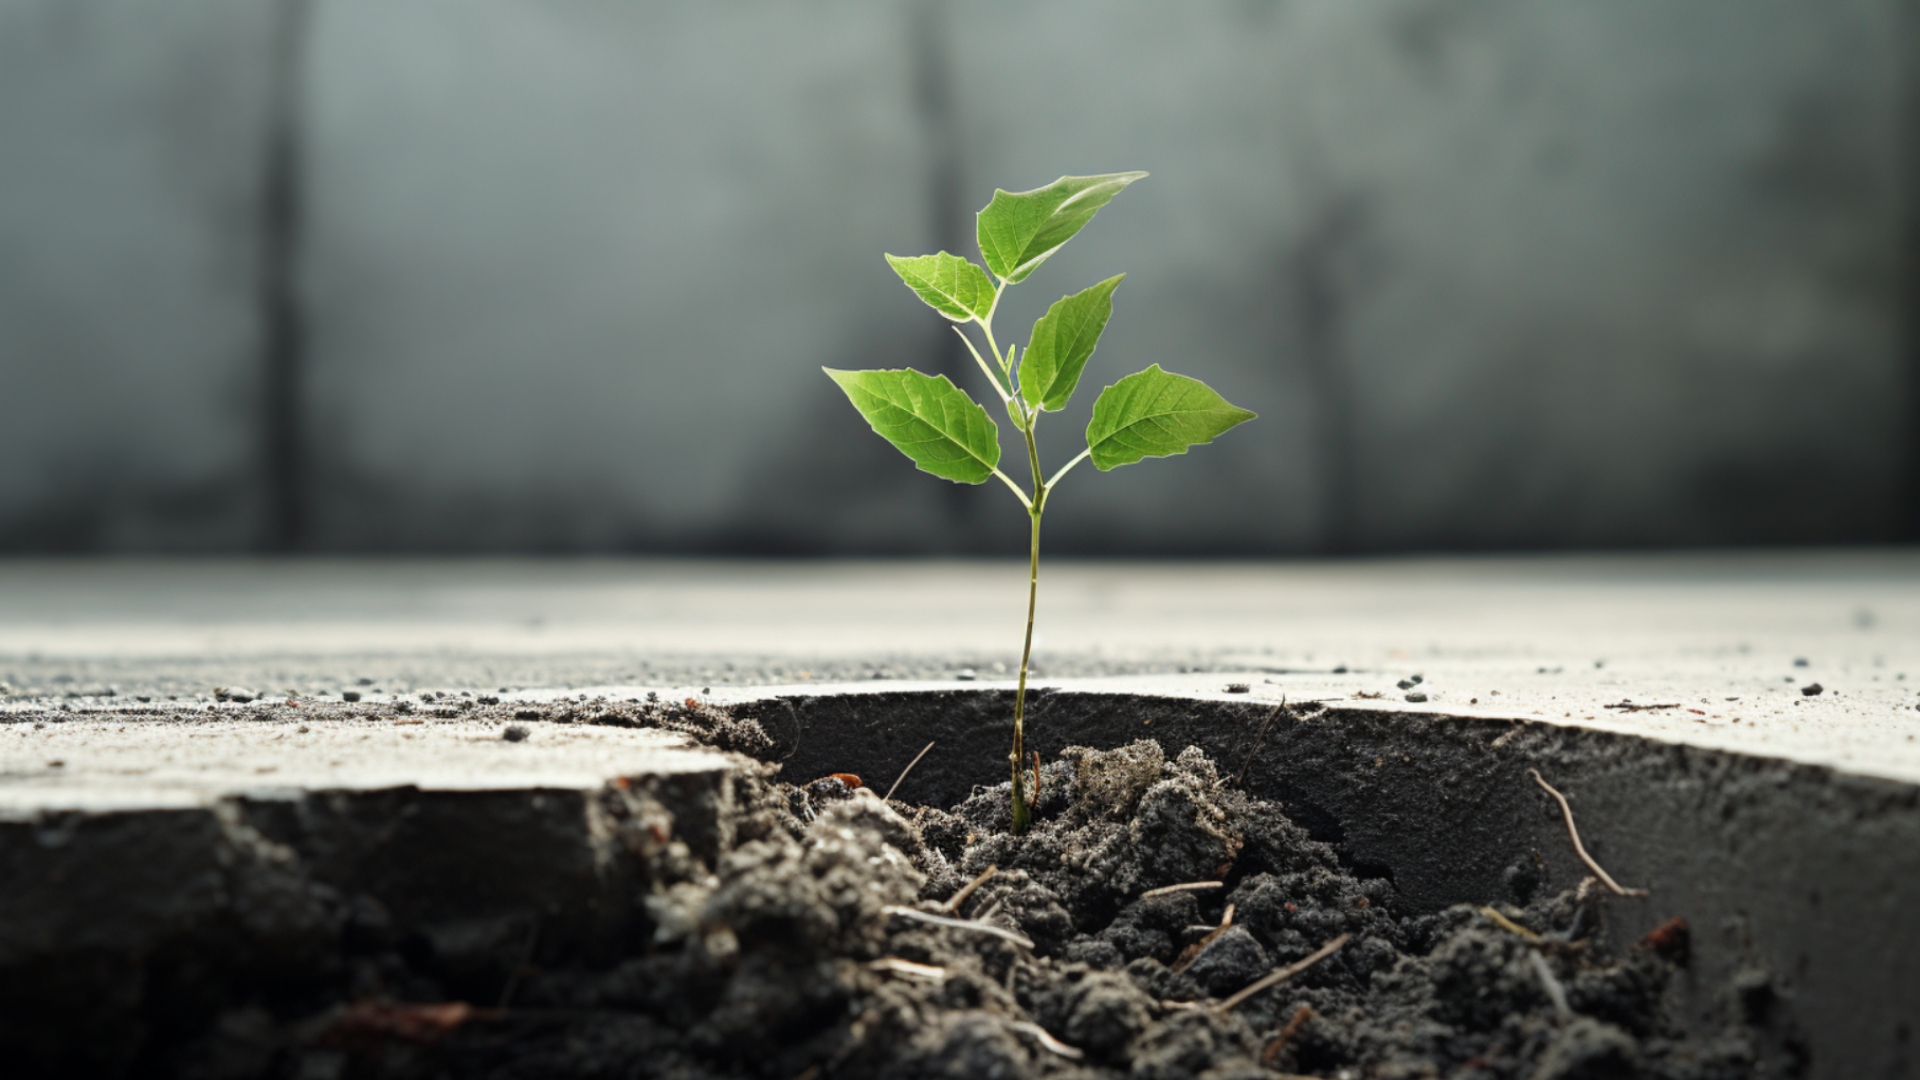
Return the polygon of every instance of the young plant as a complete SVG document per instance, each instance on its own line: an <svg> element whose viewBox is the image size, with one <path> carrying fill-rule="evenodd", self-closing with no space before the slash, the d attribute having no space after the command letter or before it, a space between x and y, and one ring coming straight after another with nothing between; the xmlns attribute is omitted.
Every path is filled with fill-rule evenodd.
<svg viewBox="0 0 1920 1080"><path fill-rule="evenodd" d="M997 477L1018 498L1031 520L1029 596L1010 753L1013 833L1025 833L1030 822L1024 782L1024 709L1034 629L1042 515L1054 488L1083 459L1103 472L1150 457L1176 456L1256 416L1232 405L1204 383L1151 366L1102 389L1086 432L1087 448L1049 477L1042 471L1035 432L1043 413L1064 410L1110 317L1112 296L1124 275L1118 275L1058 301L1036 322L1025 348L998 345L992 322L1005 289L1022 282L1120 192L1146 172L1059 178L1051 185L1018 194L998 190L977 217L977 241L986 268L947 252L911 258L885 256L896 273L924 301L952 322L1024 441L1032 488L1024 489L1000 469L999 429L984 407L948 380L910 369L853 371L824 369L873 428L924 471L954 482L977 484ZM986 355L961 328L970 322L980 328Z"/></svg>

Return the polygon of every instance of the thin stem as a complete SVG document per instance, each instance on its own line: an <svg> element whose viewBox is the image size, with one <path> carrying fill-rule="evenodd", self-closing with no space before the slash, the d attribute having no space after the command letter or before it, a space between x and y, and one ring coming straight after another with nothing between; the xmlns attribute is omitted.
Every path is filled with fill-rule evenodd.
<svg viewBox="0 0 1920 1080"><path fill-rule="evenodd" d="M1083 451L1055 473L1051 478L1046 481L1045 488L1049 491L1055 487L1066 474L1080 462L1087 459L1091 453L1090 448Z"/></svg>
<svg viewBox="0 0 1920 1080"><path fill-rule="evenodd" d="M1028 510L1032 512L1033 504L1027 493L1018 487L1016 483L995 466L992 473L1008 486L1008 487Z"/></svg>
<svg viewBox="0 0 1920 1080"><path fill-rule="evenodd" d="M1003 387L999 377L995 375L993 371L972 341L965 334L958 325L951 327L966 345L969 351L987 377L990 383L1004 402L1010 401L1012 396L1007 388Z"/></svg>
<svg viewBox="0 0 1920 1080"><path fill-rule="evenodd" d="M1037 601L1037 580L1041 515L1036 511L1031 513L1030 577L1029 598L1024 644L1016 698L1012 747L1009 755L1012 783L1012 832L1016 835L1024 834L1029 827L1030 813L1024 791L1022 769L1024 756L1024 707L1028 681Z"/></svg>
<svg viewBox="0 0 1920 1080"><path fill-rule="evenodd" d="M992 329L991 318L978 321L985 334L991 351L1002 372L1006 374L1010 385L1012 376L1010 366L1002 351L997 345Z"/></svg>
<svg viewBox="0 0 1920 1080"><path fill-rule="evenodd" d="M1023 788L1022 767L1024 763L1024 706L1029 675L1037 602L1037 582L1042 514L1047 488L1041 472L1036 442L1030 421L1024 432L1034 484L1034 494L1030 509L1031 527L1029 601L1022 658L1016 697L1013 740L1010 756L1012 783L1012 831L1016 836L1025 833L1029 826L1030 814Z"/></svg>

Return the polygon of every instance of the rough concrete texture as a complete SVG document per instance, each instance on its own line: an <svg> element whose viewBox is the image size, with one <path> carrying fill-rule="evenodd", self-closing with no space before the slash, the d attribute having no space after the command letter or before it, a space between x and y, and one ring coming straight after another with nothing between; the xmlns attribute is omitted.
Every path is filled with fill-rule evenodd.
<svg viewBox="0 0 1920 1080"><path fill-rule="evenodd" d="M1340 702L1288 712L1244 700L1061 690L1034 704L1032 744L1049 757L1068 745L1153 737L1171 752L1197 744L1228 768L1243 767L1249 789L1277 800L1318 838L1336 843L1346 864L1392 880L1398 898L1416 910L1526 898L1536 890L1572 887L1588 874L1572 851L1560 810L1529 776L1537 768L1569 795L1586 846L1618 880L1651 894L1612 905L1608 935L1622 946L1676 915L1692 926L1693 966L1683 990L1689 1010L1704 1021L1736 1009L1775 1026L1765 1075L1834 1077L1907 1074L1916 1064L1912 1037L1920 1018L1920 788L1772 758L1731 754L1543 721L1515 722L1382 710L1376 702ZM888 779L930 738L937 746L901 787L903 797L940 803L1005 770L1008 695L952 691L790 699L758 705L797 776L842 770Z"/></svg>
<svg viewBox="0 0 1920 1080"><path fill-rule="evenodd" d="M1385 710L1544 719L1816 763L1892 778L1920 780L1920 562L1904 551L1873 554L1365 561L1352 563L1152 565L1057 562L1044 567L1035 658L1044 679L1189 670L1243 673L1132 686L1215 694L1241 680L1254 700L1329 698ZM22 695L207 698L217 686L318 693L558 687L675 687L674 694L733 685L817 684L855 677L1006 680L1017 661L1025 598L1024 564L586 562L16 563L0 565L0 678ZM1417 674L1426 703L1409 702L1397 683Z"/></svg>
<svg viewBox="0 0 1920 1080"><path fill-rule="evenodd" d="M690 749L660 733L596 730L590 738L546 724L508 741L501 726L445 719L314 720L284 705L236 721L180 713L16 724L0 767L0 1045L22 1076L177 1075L181 1031L222 1038L263 1008L317 1008L338 997L415 993L362 955L370 948L404 949L457 995L472 996L534 962L590 963L630 952L645 926L631 899L647 878L639 852L647 844L710 860L726 844L738 760ZM217 1075L260 1076L275 1052L242 1038Z"/></svg>
<svg viewBox="0 0 1920 1080"><path fill-rule="evenodd" d="M128 809L202 807L230 797L292 798L309 791L364 791L410 787L431 791L592 790L618 777L718 773L731 767L721 755L689 748L685 738L656 731L552 729L489 722L418 718L304 721L298 705L270 710L232 708L213 712L116 709L104 719L67 718L48 725L38 714L13 715L2 731L11 736L0 743L0 820L25 818L48 811L101 812Z"/></svg>
<svg viewBox="0 0 1920 1080"><path fill-rule="evenodd" d="M638 732L562 722L593 694L734 702L763 722L791 778L847 771L884 785L931 739L937 746L901 788L904 797L944 802L1003 775L1009 697L1003 667L1018 639L1022 567L638 563L315 565L12 564L0 572L0 674L15 691L0 716L8 813L5 881L40 885L6 894L21 964L31 938L53 1008L97 1007L107 1028L138 1012L131 999L96 992L110 957L136 940L186 942L225 965L247 955L285 958L313 927L277 939L246 924L255 878L228 870L257 833L290 850L302 882L424 901L408 925L455 959L498 973L542 904L587 913L604 885L578 869L600 857L587 781L662 759ZM1200 745L1368 873L1386 874L1413 908L1516 897L1581 878L1556 806L1527 777L1537 767L1570 796L1588 847L1620 879L1654 895L1616 905L1609 933L1622 943L1676 914L1693 923L1697 978L1683 989L1695 1014L1777 1013L1769 1069L1826 1078L1910 1072L1920 990L1920 769L1911 737L1920 730L1920 565L1910 553L1172 567L1065 564L1046 571L1033 745L1051 757L1068 743ZM657 795L689 821L713 821L725 777L697 769ZM363 695L366 715L320 732L285 692ZM524 742L462 717L462 690L528 716ZM573 862L575 871L528 864L480 890L461 884L502 850ZM462 790L326 790L403 779L408 752ZM213 701L215 685L268 691L265 702ZM127 894L125 928L86 915ZM154 811L129 813L116 788L149 798ZM454 716L437 715L431 688L452 690ZM527 819L563 841L519 840ZM553 956L590 954L585 940L552 944ZM167 763L142 747L196 747ZM120 812L62 812L96 799ZM582 913L583 933L618 933Z"/></svg>
<svg viewBox="0 0 1920 1080"><path fill-rule="evenodd" d="M1022 522L999 491L933 485L863 429L817 367L915 365L972 378L944 325L893 281L879 254L970 248L970 216L997 187L1037 186L1062 173L1140 167L1154 172L1008 302L1005 342L1059 294L1128 271L1090 386L1154 361L1203 377L1266 418L1207 449L1208 470L1157 463L1072 483L1049 520L1058 551L1254 553L1423 547L1894 539L1911 490L1901 479L1912 403L1902 261L1914 196L1909 133L1916 23L1906 0L1569 4L1155 2L957 3L946 0L757 0L731 4L406 0L74 4L0 3L0 251L0 547L15 550L244 548L266 489L307 511L296 542L326 550L1018 551ZM296 276L305 471L272 472L258 459L259 373L272 362L257 261L266 135L291 131L300 162L287 268ZM308 11L290 115L267 116L271 17ZM1086 413L1044 430L1055 453Z"/></svg>

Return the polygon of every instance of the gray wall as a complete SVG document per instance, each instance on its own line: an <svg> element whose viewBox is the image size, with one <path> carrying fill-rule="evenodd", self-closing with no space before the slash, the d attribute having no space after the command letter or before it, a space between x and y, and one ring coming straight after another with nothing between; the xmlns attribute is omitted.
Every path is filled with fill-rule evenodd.
<svg viewBox="0 0 1920 1080"><path fill-rule="evenodd" d="M171 0L167 3L0 0L0 548L113 549L947 551L1016 550L1024 521L1001 490L960 489L917 473L862 425L817 368L910 364L967 378L942 322L899 286L878 256L971 246L971 215L992 193L1079 171L1152 170L1011 299L1006 326L1022 326L1062 293L1127 270L1091 381L1155 363L1205 378L1263 418L1187 458L1074 477L1048 516L1055 551L1222 552L1888 540L1909 536L1913 423L1914 8L1904 0L1814 3L1092 2L477 0ZM1051 432L1064 458L1088 405ZM299 33L278 61L275 20Z"/></svg>

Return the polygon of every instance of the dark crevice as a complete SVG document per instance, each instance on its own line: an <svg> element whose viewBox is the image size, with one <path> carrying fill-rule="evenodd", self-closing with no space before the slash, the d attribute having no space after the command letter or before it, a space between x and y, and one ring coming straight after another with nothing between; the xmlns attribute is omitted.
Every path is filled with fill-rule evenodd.
<svg viewBox="0 0 1920 1080"><path fill-rule="evenodd" d="M302 397L308 333L298 294L297 276L303 224L303 153L301 123L301 65L312 0L278 0L273 16L268 95L267 129L261 178L258 295L262 400L260 437L264 512L258 547L269 552L299 551L305 544L308 470L304 441Z"/></svg>

